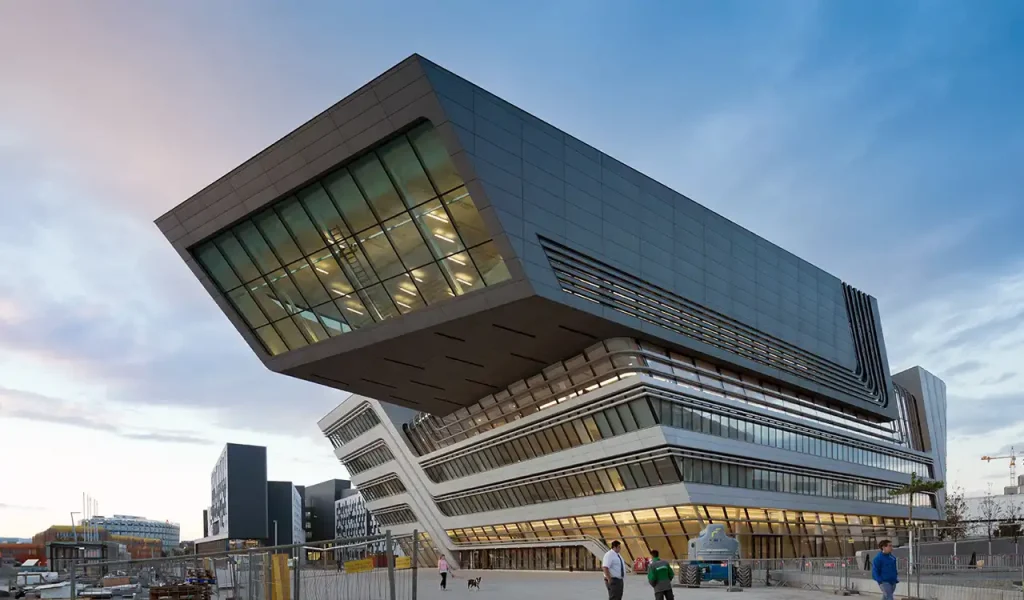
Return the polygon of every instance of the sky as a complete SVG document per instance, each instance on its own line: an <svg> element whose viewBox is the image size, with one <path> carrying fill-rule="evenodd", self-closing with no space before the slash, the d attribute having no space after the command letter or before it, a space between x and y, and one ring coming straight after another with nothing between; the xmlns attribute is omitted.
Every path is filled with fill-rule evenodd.
<svg viewBox="0 0 1024 600"><path fill-rule="evenodd" d="M946 380L949 397L949 484L976 493L1009 484L1006 462L981 463L979 456L1024 447L1024 171L1019 166L1024 155L1024 6L1012 1L960 2L665 1L375 2L181 1L161 3L109 0L90 2L0 2L0 448L0 536L27 536L70 519L85 492L98 499L101 514L137 514L181 523L183 540L202 536L201 511L210 503L209 475L225 441L267 445L269 478L307 484L346 475L315 425L345 394L266 371L151 221L414 51L638 169L878 298L893 372L919 364Z"/></svg>

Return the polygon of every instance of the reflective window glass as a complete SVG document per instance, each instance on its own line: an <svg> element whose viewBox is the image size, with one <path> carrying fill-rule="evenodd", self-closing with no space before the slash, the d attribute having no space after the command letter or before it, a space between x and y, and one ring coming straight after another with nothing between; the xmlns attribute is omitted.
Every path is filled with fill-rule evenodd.
<svg viewBox="0 0 1024 600"><path fill-rule="evenodd" d="M325 178L324 185L347 223L350 229L357 232L376 224L376 220L361 192L347 170L341 169Z"/></svg>
<svg viewBox="0 0 1024 600"><path fill-rule="evenodd" d="M462 178L458 174L442 141L433 128L426 124L412 131L407 135L439 192L446 192L463 184Z"/></svg>
<svg viewBox="0 0 1024 600"><path fill-rule="evenodd" d="M434 258L431 252L425 243L419 230L408 213L404 213L386 222L384 228L400 258L407 269L413 269L433 262Z"/></svg>
<svg viewBox="0 0 1024 600"><path fill-rule="evenodd" d="M278 299L273 291L265 280L261 279L247 284L251 295L257 302L271 321L275 321L284 317L288 314L283 303Z"/></svg>
<svg viewBox="0 0 1024 600"><path fill-rule="evenodd" d="M379 154L384 164L399 190L406 203L410 207L418 205L437 196L433 187L408 141L405 137L400 137L380 149Z"/></svg>
<svg viewBox="0 0 1024 600"><path fill-rule="evenodd" d="M441 261L441 263L457 295L461 295L483 287L484 283L472 263L467 253L460 253L448 257Z"/></svg>
<svg viewBox="0 0 1024 600"><path fill-rule="evenodd" d="M196 255L199 261L210 275L219 288L223 291L229 290L239 286L241 282L218 248L214 243L210 242L203 245L197 250Z"/></svg>
<svg viewBox="0 0 1024 600"><path fill-rule="evenodd" d="M442 196L443 202L447 208L465 245L471 247L478 245L491 239L491 235L487 230L478 210L465 187L461 187Z"/></svg>
<svg viewBox="0 0 1024 600"><path fill-rule="evenodd" d="M270 283L274 291L277 298L281 303L286 312L293 314L298 312L307 306L305 301L294 284L283 269L267 274L267 279Z"/></svg>
<svg viewBox="0 0 1024 600"><path fill-rule="evenodd" d="M281 267L280 262L267 243L262 234L251 221L246 221L238 225L235 231L236 236L258 267L261 273L267 273Z"/></svg>
<svg viewBox="0 0 1024 600"><path fill-rule="evenodd" d="M305 207L323 238L330 242L339 242L352 234L340 215L337 208L323 187L321 183L316 183L297 193L299 199Z"/></svg>
<svg viewBox="0 0 1024 600"><path fill-rule="evenodd" d="M330 297L327 292L310 263L303 259L287 266L286 270L305 299L307 306L311 304L320 304L328 301Z"/></svg>
<svg viewBox="0 0 1024 600"><path fill-rule="evenodd" d="M327 331L328 335L333 337L352 330L342 313L334 302L328 302L312 309L319 317Z"/></svg>
<svg viewBox="0 0 1024 600"><path fill-rule="evenodd" d="M435 263L410 271L416 286L420 291L427 304L433 304L449 298L454 297L454 293L439 267Z"/></svg>
<svg viewBox="0 0 1024 600"><path fill-rule="evenodd" d="M373 319L377 321L381 321L398 316L397 308L392 301L382 285L379 284L365 289L356 293L363 301Z"/></svg>
<svg viewBox="0 0 1024 600"><path fill-rule="evenodd" d="M434 255L439 258L461 251L465 248L452 223L450 218L438 200L434 200L411 210L411 212L417 225Z"/></svg>
<svg viewBox="0 0 1024 600"><path fill-rule="evenodd" d="M403 266L381 227L372 227L357 235L359 242L378 276L382 279L388 279L405 271Z"/></svg>
<svg viewBox="0 0 1024 600"><path fill-rule="evenodd" d="M370 286L378 281L378 277L362 249L351 237L342 243L333 245L332 248L349 281L357 290Z"/></svg>
<svg viewBox="0 0 1024 600"><path fill-rule="evenodd" d="M289 348L293 350L306 346L308 342L295 324L289 317L288 318L278 321L273 324Z"/></svg>
<svg viewBox="0 0 1024 600"><path fill-rule="evenodd" d="M404 274L384 282L385 287L399 310L404 314L423 307L425 305L411 277Z"/></svg>
<svg viewBox="0 0 1024 600"><path fill-rule="evenodd" d="M302 254L291 235L286 229L277 214L272 209L264 212L255 218L256 225L263 234L266 240L279 258L286 263L297 260Z"/></svg>
<svg viewBox="0 0 1024 600"><path fill-rule="evenodd" d="M357 160L350 168L356 182L371 206L380 219L387 219L403 211L405 207L386 172L381 165L376 155L371 153Z"/></svg>
<svg viewBox="0 0 1024 600"><path fill-rule="evenodd" d="M375 321L369 310L364 304L362 300L358 294L354 293L335 301L343 315L353 329L356 329L373 324Z"/></svg>
<svg viewBox="0 0 1024 600"><path fill-rule="evenodd" d="M280 336L272 325L266 325L256 329L255 332L267 350L272 356L280 354L288 350Z"/></svg>
<svg viewBox="0 0 1024 600"><path fill-rule="evenodd" d="M333 294L335 298L351 293L354 289L333 254L329 251L323 251L309 258L315 274L327 290Z"/></svg>
<svg viewBox="0 0 1024 600"><path fill-rule="evenodd" d="M230 301L237 311L244 319L250 327L255 328L265 325L268 321L256 302L249 294L246 287L239 287L227 294Z"/></svg>
<svg viewBox="0 0 1024 600"><path fill-rule="evenodd" d="M278 205L277 209L281 218L294 238L303 254L309 254L325 247L326 243L306 212L306 210L297 198L293 197Z"/></svg>
<svg viewBox="0 0 1024 600"><path fill-rule="evenodd" d="M257 278L261 274L242 246L230 230L217 238L215 242L238 276L243 282L247 282Z"/></svg>
<svg viewBox="0 0 1024 600"><path fill-rule="evenodd" d="M310 343L313 343L327 339L329 336L316 315L311 311L306 310L292 316L293 321L299 330Z"/></svg>

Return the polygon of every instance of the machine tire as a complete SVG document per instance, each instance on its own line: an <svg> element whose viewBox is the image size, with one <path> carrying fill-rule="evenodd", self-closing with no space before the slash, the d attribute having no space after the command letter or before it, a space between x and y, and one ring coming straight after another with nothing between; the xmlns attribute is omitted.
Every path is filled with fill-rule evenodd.
<svg viewBox="0 0 1024 600"><path fill-rule="evenodd" d="M682 574L682 582L685 587L700 587L702 576L700 568L696 565L686 565Z"/></svg>
<svg viewBox="0 0 1024 600"><path fill-rule="evenodd" d="M745 588L752 587L752 571L750 565L742 565L736 568L736 582L740 587Z"/></svg>

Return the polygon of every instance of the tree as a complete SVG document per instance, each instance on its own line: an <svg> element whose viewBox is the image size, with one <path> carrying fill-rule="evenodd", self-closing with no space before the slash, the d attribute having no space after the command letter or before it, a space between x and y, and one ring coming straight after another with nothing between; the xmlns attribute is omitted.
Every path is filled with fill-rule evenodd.
<svg viewBox="0 0 1024 600"><path fill-rule="evenodd" d="M1002 511L1000 506L990 491L981 501L979 507L982 519L985 523L985 527L988 540L988 554L991 555L991 542L993 535L993 531L996 527L1001 516Z"/></svg>
<svg viewBox="0 0 1024 600"><path fill-rule="evenodd" d="M911 569L913 569L914 554L913 543L913 510L915 495L929 493L933 494L943 489L945 485L943 481L921 479L915 472L911 474L911 481L907 484L898 488L889 491L889 497L900 497L905 496L908 506L908 533L910 533L910 545Z"/></svg>
<svg viewBox="0 0 1024 600"><path fill-rule="evenodd" d="M957 543L959 539L963 539L967 534L967 524L964 522L967 517L967 507L964 490L958 486L947 494L945 506L945 516L942 526L942 536L951 538L953 542L953 552L954 558L957 554Z"/></svg>
<svg viewBox="0 0 1024 600"><path fill-rule="evenodd" d="M1015 547L1015 554L1018 554L1018 546L1019 540L1022 536L1022 524L1021 522L1024 517L1019 497L1015 495L1008 497L1009 503L1004 507L1003 521L999 524L998 531L998 535L1002 537L1012 537Z"/></svg>

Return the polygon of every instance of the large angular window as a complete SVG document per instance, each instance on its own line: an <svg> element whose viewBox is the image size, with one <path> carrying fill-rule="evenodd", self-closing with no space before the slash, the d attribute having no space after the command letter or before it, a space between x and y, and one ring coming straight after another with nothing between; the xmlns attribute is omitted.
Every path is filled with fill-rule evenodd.
<svg viewBox="0 0 1024 600"><path fill-rule="evenodd" d="M379 146L192 250L194 256L272 356L429 306L510 279L510 275L444 145L431 126L424 124Z"/></svg>

